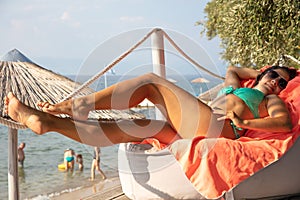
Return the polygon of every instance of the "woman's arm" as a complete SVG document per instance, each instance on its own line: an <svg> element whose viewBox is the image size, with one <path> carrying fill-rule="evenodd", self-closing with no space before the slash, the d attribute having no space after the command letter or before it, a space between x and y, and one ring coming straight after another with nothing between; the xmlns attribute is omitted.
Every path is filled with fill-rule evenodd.
<svg viewBox="0 0 300 200"><path fill-rule="evenodd" d="M275 132L289 132L291 131L293 126L290 117L288 110L285 105L283 101L276 95L269 95L265 98L267 98L267 109L270 117L264 118L245 120L243 120L238 117L233 113L228 113L226 118L230 118L236 126L245 129L257 130Z"/></svg>
<svg viewBox="0 0 300 200"><path fill-rule="evenodd" d="M259 75L259 71L253 69L241 67L229 66L227 70L224 84L226 88L226 86L232 86L233 88L237 88L241 87L240 82L241 80L246 79L254 79Z"/></svg>

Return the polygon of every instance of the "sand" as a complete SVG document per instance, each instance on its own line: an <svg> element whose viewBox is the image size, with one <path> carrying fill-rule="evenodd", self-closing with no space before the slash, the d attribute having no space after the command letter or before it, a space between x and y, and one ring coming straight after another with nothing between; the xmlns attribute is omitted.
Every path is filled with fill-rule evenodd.
<svg viewBox="0 0 300 200"><path fill-rule="evenodd" d="M109 178L103 181L96 183L92 186L83 188L69 192L64 193L58 196L54 196L49 199L54 200L104 200L112 199L119 200L130 200L124 194L122 190L120 182L119 177L112 177L114 178Z"/></svg>

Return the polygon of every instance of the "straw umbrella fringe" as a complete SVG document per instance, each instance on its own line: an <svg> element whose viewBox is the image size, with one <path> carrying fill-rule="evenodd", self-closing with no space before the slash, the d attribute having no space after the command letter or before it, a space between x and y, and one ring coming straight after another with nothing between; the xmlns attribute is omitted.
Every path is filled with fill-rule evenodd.
<svg viewBox="0 0 300 200"><path fill-rule="evenodd" d="M57 103L61 101L65 97L81 85L77 83L68 78L43 68L33 63L23 62L0 61L0 86L1 88L0 99L3 99L8 92L13 92L20 100L20 101L29 106L38 109L36 105L37 101L46 101L52 103ZM111 120L120 119L127 119L144 118L144 116L129 110L127 111L122 111L114 110L112 111L96 111L91 113L89 117L95 119ZM95 91L89 88L85 88L78 96L89 94ZM5 118L4 107L2 100L0 103L0 117ZM62 117L66 117L63 114Z"/></svg>

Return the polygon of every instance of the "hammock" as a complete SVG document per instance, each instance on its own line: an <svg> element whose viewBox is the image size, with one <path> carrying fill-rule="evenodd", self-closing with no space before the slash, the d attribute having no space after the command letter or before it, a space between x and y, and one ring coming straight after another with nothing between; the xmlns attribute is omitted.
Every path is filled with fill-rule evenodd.
<svg viewBox="0 0 300 200"><path fill-rule="evenodd" d="M114 60L114 61L107 65L105 68L81 85L79 85L77 89L76 89L63 99L61 101L67 100L72 98L79 94L82 94L84 90L85 90L95 81L100 77L110 70L123 59L127 56L132 52L145 41L155 32L160 31L162 31L163 35L178 52L189 61L189 62L203 71L209 74L214 77L224 80L224 77L223 77L208 70L204 67L199 64L185 53L184 52L171 38L167 33L160 29L157 28L152 30L148 33L141 39L135 44L125 52ZM1 123L9 127L16 129L26 129L27 127L6 117L2 118L0 116L0 123Z"/></svg>

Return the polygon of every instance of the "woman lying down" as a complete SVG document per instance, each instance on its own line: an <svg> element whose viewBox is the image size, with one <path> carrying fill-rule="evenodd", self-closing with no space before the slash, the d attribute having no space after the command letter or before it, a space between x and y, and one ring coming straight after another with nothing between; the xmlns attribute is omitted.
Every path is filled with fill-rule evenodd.
<svg viewBox="0 0 300 200"><path fill-rule="evenodd" d="M296 70L285 67L274 66L267 69L261 73L253 69L237 67L229 67L227 71L224 86L219 95L209 106L176 85L154 74L148 74L118 83L107 88L89 95L64 101L57 104L51 104L47 102L39 102L38 105L41 110L30 108L18 100L13 93L8 93L5 99L5 111L12 119L25 125L38 135L48 132L57 132L76 141L93 146L107 146L119 143L138 142L150 137L155 138L164 144L169 144L179 139L199 136L212 137L224 137L232 139L236 139L244 135L247 129L277 132L289 132L292 128L289 113L283 101L277 96L296 75ZM165 117L166 121L147 119L124 120L112 121L87 121L88 115L91 110L112 109L127 109L136 106L146 98L158 107ZM256 82L252 88L242 88L240 82L244 79L256 79ZM67 114L72 118L61 118L54 115Z"/></svg>

